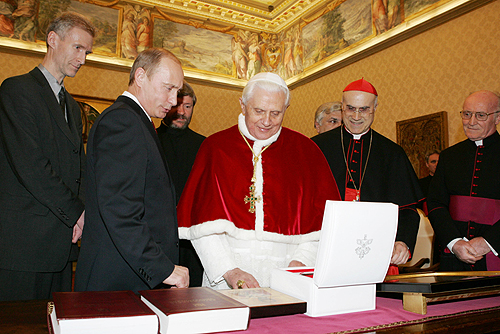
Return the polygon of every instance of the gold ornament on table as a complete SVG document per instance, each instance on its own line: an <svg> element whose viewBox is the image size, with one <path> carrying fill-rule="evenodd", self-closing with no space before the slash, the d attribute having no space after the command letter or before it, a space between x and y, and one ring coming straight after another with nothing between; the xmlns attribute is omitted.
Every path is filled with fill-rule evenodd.
<svg viewBox="0 0 500 334"><path fill-rule="evenodd" d="M249 195L245 196L244 200L245 204L250 203L249 213L255 213L256 204L262 200L261 196L255 195L256 185L255 185L257 180L256 175L257 164L261 155L271 144L266 146L257 154L256 154L246 138L240 130L241 135L250 149L253 155L253 166L254 164L253 175L251 180L252 184L249 188Z"/></svg>

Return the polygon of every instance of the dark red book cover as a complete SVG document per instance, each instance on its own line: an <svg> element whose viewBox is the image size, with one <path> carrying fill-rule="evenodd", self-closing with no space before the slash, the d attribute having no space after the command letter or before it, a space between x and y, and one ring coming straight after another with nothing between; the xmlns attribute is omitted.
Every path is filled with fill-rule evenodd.
<svg viewBox="0 0 500 334"><path fill-rule="evenodd" d="M155 313L140 300L140 298L131 291L100 291L96 292L54 292L52 296L58 320L67 319L103 318L110 317L123 317L136 316L155 315Z"/></svg>
<svg viewBox="0 0 500 334"><path fill-rule="evenodd" d="M247 306L212 289L203 287L195 287L197 288L175 289L164 289L140 291L140 294L159 309L166 315L178 313L235 308L247 308Z"/></svg>

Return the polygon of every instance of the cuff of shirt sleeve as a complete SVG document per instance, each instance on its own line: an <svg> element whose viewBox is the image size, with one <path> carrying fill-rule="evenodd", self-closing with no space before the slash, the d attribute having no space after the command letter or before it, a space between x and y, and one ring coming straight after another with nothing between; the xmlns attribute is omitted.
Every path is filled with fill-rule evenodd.
<svg viewBox="0 0 500 334"><path fill-rule="evenodd" d="M490 249L495 256L498 256L498 254L494 248L486 241L487 240L483 238Z"/></svg>
<svg viewBox="0 0 500 334"><path fill-rule="evenodd" d="M456 243L457 242L461 240L469 241L466 239L468 238L456 238L454 239L448 243L447 247L450 251L453 255L454 253L452 249L453 247Z"/></svg>
<svg viewBox="0 0 500 334"><path fill-rule="evenodd" d="M206 274L211 284L217 285L224 280L223 275L228 271L236 268L236 264L227 243L226 236L224 235L208 235L191 241L203 265ZM218 254L215 257L214 254Z"/></svg>
<svg viewBox="0 0 500 334"><path fill-rule="evenodd" d="M292 256L292 260L298 261L302 262L305 266L311 267L315 266L316 258L319 243L317 240L312 242L308 242L300 244L295 251Z"/></svg>

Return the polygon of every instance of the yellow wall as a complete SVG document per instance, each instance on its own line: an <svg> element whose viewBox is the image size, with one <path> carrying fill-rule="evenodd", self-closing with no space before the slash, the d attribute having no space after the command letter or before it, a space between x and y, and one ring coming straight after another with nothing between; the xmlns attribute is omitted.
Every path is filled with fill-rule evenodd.
<svg viewBox="0 0 500 334"><path fill-rule="evenodd" d="M444 110L448 112L449 136L450 145L464 139L459 113L464 99L469 92L481 89L500 90L500 4L499 0L491 3L334 72L292 90L292 100L283 124L308 136L314 136L313 119L314 111L322 103L341 98L341 91L350 82L362 77L374 84L379 94L379 104L373 128L396 141L396 121L420 116ZM198 99L191 127L205 136L236 124L239 107L238 99L241 95L241 90L220 88L205 84L193 83ZM75 78L64 79L68 91L74 94L114 99L126 89L128 81L128 69L109 69L96 63L85 65ZM2 49L0 53L0 82L8 77L28 72L41 61L42 55L29 55Z"/></svg>

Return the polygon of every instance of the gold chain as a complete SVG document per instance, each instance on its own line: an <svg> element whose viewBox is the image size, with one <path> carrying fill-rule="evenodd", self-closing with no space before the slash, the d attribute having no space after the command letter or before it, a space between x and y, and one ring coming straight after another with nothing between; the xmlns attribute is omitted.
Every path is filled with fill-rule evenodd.
<svg viewBox="0 0 500 334"><path fill-rule="evenodd" d="M256 154L246 138L243 134L240 129L238 129L245 142L250 149L253 155L253 161L254 165L253 174L251 181L252 183L250 187L249 188L249 192L250 190L249 196L245 196L244 201L246 203L250 203L250 205L249 212L254 213L255 211L255 204L256 202L260 202L261 198L260 196L255 196L255 192L256 186L255 184L257 180L256 177L257 162L259 161L259 158L262 154L272 143L264 147L259 153L260 154Z"/></svg>

